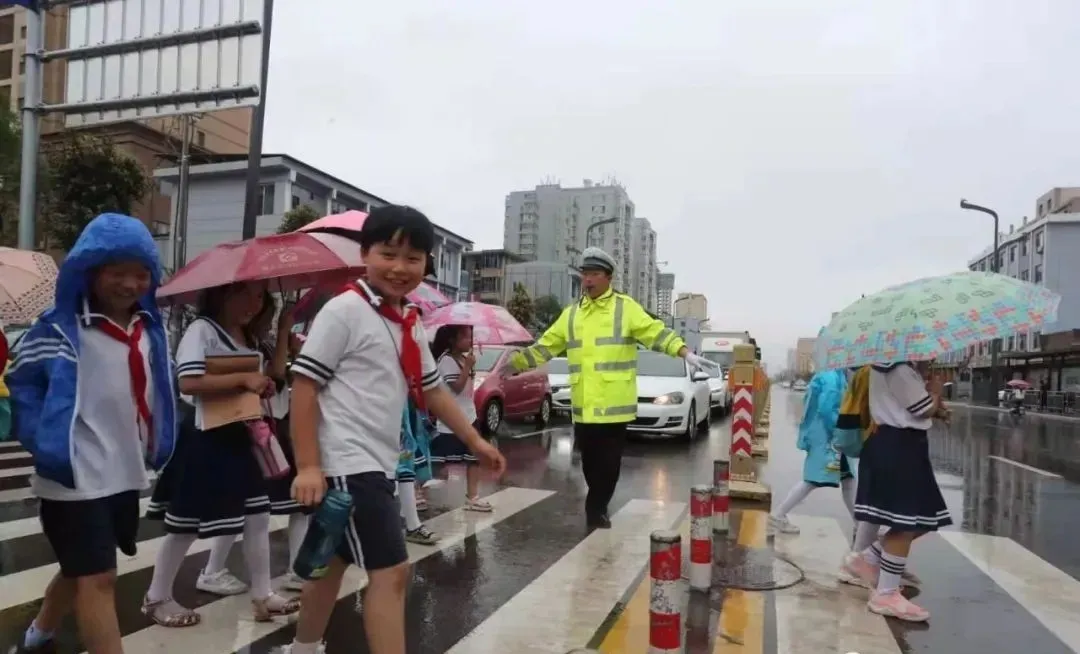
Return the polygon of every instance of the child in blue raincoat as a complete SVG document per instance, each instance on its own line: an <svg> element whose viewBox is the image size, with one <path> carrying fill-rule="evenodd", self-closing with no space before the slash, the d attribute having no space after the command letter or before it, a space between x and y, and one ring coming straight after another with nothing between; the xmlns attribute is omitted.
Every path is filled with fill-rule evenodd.
<svg viewBox="0 0 1080 654"><path fill-rule="evenodd" d="M403 412L401 438L401 452L396 473L396 480L401 513L406 523L406 540L417 544L434 545L440 538L420 521L417 503L417 483L422 484L432 479L430 456L431 430L429 420L410 400Z"/></svg>
<svg viewBox="0 0 1080 654"><path fill-rule="evenodd" d="M846 456L835 450L832 441L842 401L847 384L847 376L844 370L829 370L816 373L811 380L805 396L804 412L800 426L797 447L806 453L803 469L803 481L796 485L769 518L770 527L782 533L798 534L800 529L788 520L788 514L816 488L823 487L841 488L843 500L849 512L853 512L856 487L855 479Z"/></svg>

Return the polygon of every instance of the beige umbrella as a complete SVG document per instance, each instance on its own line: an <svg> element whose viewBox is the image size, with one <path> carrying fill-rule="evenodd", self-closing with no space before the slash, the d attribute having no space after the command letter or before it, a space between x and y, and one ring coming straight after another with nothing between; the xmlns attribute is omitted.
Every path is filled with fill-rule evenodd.
<svg viewBox="0 0 1080 654"><path fill-rule="evenodd" d="M4 247L0 247L0 322L10 326L29 324L53 304L58 270L54 260L49 256L43 253Z"/></svg>

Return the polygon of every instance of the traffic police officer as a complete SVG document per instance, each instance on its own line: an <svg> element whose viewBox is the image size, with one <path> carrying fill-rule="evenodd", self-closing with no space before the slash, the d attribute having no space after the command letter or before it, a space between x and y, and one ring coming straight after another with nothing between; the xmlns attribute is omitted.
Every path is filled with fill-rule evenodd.
<svg viewBox="0 0 1080 654"><path fill-rule="evenodd" d="M609 528L608 505L613 496L619 476L626 429L637 413L637 345L673 356L683 357L693 369L702 369L712 363L688 350L684 341L661 321L652 317L632 297L613 291L610 286L615 267L615 260L600 248L590 247L583 252L582 275L583 297L564 309L558 319L539 339L536 344L517 353L511 358L510 365L518 371L534 368L565 352L568 362L575 441L581 452L582 469L587 484L586 515L589 527Z"/></svg>

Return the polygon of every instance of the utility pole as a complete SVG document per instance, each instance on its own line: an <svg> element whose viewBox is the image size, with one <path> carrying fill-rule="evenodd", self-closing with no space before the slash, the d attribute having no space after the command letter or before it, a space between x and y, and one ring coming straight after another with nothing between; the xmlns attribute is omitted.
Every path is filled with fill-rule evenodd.
<svg viewBox="0 0 1080 654"><path fill-rule="evenodd" d="M186 265L190 179L190 151L197 119L196 115L183 115L181 154L180 154L177 198L172 227L172 268L173 275ZM174 348L178 345L183 327L183 308L175 304L170 309L172 340Z"/></svg>
<svg viewBox="0 0 1080 654"><path fill-rule="evenodd" d="M262 57L260 77L260 92L259 99L254 111L249 144L249 156L245 189L245 200L242 227L242 239L255 238L257 218L261 209L260 180L267 92L274 0L264 0L264 13L262 25Z"/></svg>
<svg viewBox="0 0 1080 654"><path fill-rule="evenodd" d="M960 205L961 209L980 212L991 216L993 220L993 250L991 262L991 272L998 273L1000 260L999 256L999 241L1000 237L999 224L999 216L994 210L968 202L964 199L960 199ZM998 375L998 359L1001 342L1001 338L996 338L991 341L991 404L996 404L999 386Z"/></svg>
<svg viewBox="0 0 1080 654"><path fill-rule="evenodd" d="M40 126L37 108L41 103L44 42L44 22L43 9L38 1L25 4L26 28L27 32L25 46L25 89L24 102L21 109L22 127L19 212L17 245L19 249L32 250L37 246L35 230L36 224L37 177L40 137Z"/></svg>

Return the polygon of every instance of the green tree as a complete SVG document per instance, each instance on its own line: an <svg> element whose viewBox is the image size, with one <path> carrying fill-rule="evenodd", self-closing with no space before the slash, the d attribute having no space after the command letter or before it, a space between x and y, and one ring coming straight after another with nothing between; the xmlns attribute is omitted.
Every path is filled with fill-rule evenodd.
<svg viewBox="0 0 1080 654"><path fill-rule="evenodd" d="M6 105L0 103L0 246L15 246L17 238L18 204L20 183L21 131L17 115Z"/></svg>
<svg viewBox="0 0 1080 654"><path fill-rule="evenodd" d="M558 318L562 311L562 307L558 299L552 295L545 295L537 298L533 301L534 323L536 329L540 332L546 331Z"/></svg>
<svg viewBox="0 0 1080 654"><path fill-rule="evenodd" d="M67 250L72 247L85 226L100 213L114 212L132 215L135 207L151 189L151 181L137 161L119 150L109 140L96 136L69 132L58 142L51 145L45 156L47 174L40 174L44 191L40 209L45 220L46 230L54 245Z"/></svg>
<svg viewBox="0 0 1080 654"><path fill-rule="evenodd" d="M286 212L277 232L281 234L295 231L322 217L316 210L305 204L301 204Z"/></svg>
<svg viewBox="0 0 1080 654"><path fill-rule="evenodd" d="M521 325L527 329L533 325L534 315L534 305L524 285L520 283L514 283L513 294L506 307L508 311Z"/></svg>

